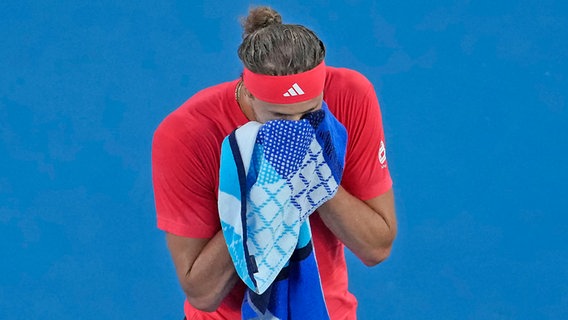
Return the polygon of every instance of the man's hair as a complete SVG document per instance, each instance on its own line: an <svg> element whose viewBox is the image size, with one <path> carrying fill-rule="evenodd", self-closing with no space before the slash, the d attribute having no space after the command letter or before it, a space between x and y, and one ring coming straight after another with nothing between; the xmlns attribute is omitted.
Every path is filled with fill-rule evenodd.
<svg viewBox="0 0 568 320"><path fill-rule="evenodd" d="M262 6L250 9L248 17L242 19L243 35L243 40L238 50L238 55L246 68L255 73L269 75L287 75L299 73L313 69L323 61L325 56L325 47L321 40L316 36L314 32L303 26L290 24L282 24L282 19L279 13L269 7Z"/></svg>

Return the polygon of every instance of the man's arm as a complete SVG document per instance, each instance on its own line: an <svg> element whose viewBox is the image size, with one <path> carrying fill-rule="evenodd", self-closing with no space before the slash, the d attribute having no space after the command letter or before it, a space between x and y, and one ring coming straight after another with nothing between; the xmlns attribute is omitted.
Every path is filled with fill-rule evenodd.
<svg viewBox="0 0 568 320"><path fill-rule="evenodd" d="M209 239L188 238L174 235L170 233L166 233L167 244L173 260L178 278L182 288L185 293L189 303L194 307L202 311L211 312L216 310L222 301L234 286L238 278L221 230L213 238Z"/></svg>
<svg viewBox="0 0 568 320"><path fill-rule="evenodd" d="M321 218L328 228L356 255L360 258L365 265L372 266L381 262L388 257L397 231L397 227L394 204L394 197L392 189L377 197L366 201L362 201L350 194L340 186L337 194L318 209Z"/></svg>

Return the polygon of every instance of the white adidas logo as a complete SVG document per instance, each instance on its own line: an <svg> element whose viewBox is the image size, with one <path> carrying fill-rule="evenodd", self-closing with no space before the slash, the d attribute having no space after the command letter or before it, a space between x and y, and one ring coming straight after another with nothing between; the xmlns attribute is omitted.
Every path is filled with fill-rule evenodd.
<svg viewBox="0 0 568 320"><path fill-rule="evenodd" d="M294 83L291 88L287 89L289 90L282 95L285 97L286 97L302 95L305 93L297 83Z"/></svg>

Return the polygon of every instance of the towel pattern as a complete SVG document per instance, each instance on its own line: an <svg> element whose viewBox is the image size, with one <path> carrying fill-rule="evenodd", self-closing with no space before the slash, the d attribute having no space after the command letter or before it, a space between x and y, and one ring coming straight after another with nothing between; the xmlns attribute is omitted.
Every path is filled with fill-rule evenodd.
<svg viewBox="0 0 568 320"><path fill-rule="evenodd" d="M294 311L310 310L319 320L326 312L311 237L309 217L319 206L335 195L343 172L347 134L345 129L329 111L325 102L320 110L308 114L298 121L276 120L265 123L250 122L231 133L222 143L218 207L222 229L237 273L249 289L243 304L243 318L288 319ZM313 308L319 305L320 312Z"/></svg>

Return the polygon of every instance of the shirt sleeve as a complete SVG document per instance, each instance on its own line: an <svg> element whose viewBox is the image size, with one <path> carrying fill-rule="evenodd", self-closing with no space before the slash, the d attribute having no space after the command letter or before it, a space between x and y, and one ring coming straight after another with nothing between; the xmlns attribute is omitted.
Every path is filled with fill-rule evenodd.
<svg viewBox="0 0 568 320"><path fill-rule="evenodd" d="M208 148L203 138L205 133L199 128L189 130L183 122L170 119L166 119L155 132L152 147L152 176L157 217L157 224L159 229L181 236L196 238L211 238L220 228L220 224L217 209L217 197L213 178L219 175L215 168L214 148Z"/></svg>
<svg viewBox="0 0 568 320"><path fill-rule="evenodd" d="M345 168L342 184L346 190L361 200L368 200L383 194L392 187L392 180L389 172L386 154L386 144L380 108L376 93L371 83L359 73L352 79L354 84L350 86L351 91L348 98L349 106L346 126L348 133L348 143Z"/></svg>

